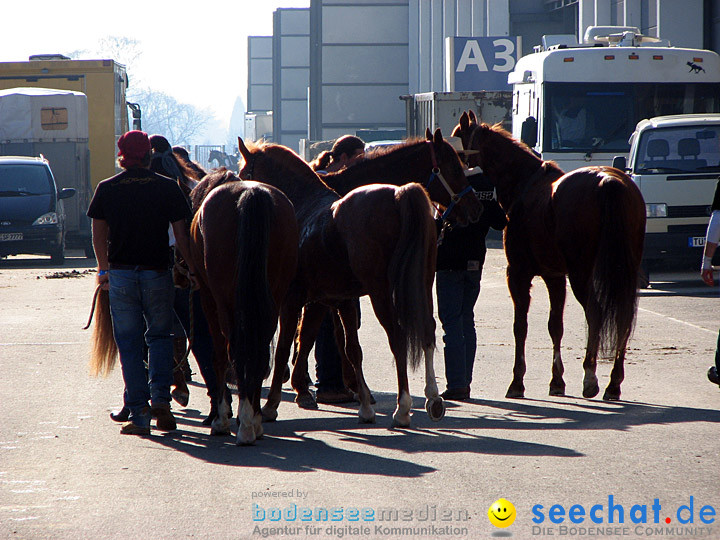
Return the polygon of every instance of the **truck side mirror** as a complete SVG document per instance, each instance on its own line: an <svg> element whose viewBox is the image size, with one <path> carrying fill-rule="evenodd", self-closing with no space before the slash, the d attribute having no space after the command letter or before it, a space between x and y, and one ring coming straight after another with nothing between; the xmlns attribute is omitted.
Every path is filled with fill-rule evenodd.
<svg viewBox="0 0 720 540"><path fill-rule="evenodd" d="M521 140L531 148L533 148L537 143L537 138L538 136L537 131L538 127L537 125L537 121L535 117L529 116L523 122L521 126Z"/></svg>
<svg viewBox="0 0 720 540"><path fill-rule="evenodd" d="M627 161L625 156L615 156L612 161L612 166L624 172L627 170Z"/></svg>

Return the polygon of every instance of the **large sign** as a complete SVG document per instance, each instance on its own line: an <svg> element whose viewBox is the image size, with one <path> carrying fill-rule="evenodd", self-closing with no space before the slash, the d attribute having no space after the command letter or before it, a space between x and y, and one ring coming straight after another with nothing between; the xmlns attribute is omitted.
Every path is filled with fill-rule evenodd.
<svg viewBox="0 0 720 540"><path fill-rule="evenodd" d="M498 36L496 37L452 37L453 51L453 71L452 78L454 82L452 90L459 91L475 91L482 90L493 91L512 90L507 81L508 75L514 68L517 61L520 44L520 37Z"/></svg>

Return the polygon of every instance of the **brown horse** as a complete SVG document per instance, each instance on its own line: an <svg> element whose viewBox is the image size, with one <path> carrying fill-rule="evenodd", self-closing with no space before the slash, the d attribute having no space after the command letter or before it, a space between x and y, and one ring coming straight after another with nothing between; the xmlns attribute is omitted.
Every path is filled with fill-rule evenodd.
<svg viewBox="0 0 720 540"><path fill-rule="evenodd" d="M477 221L482 211L482 205L473 192L464 175L461 161L452 146L443 139L441 132L438 128L433 135L427 129L426 140L417 139L387 148L379 148L366 154L366 158L340 171L323 175L322 180L343 197L357 187L374 183L383 183L399 185L415 182L423 184L431 200L441 206L444 217L460 225Z"/></svg>
<svg viewBox="0 0 720 540"><path fill-rule="evenodd" d="M413 368L419 364L420 354L424 354L426 373L426 409L432 420L439 420L444 414L444 404L438 393L433 364L435 332L431 291L436 253L436 235L429 199L420 184L410 184L400 187L379 184L360 188L341 198L325 184L301 158L284 146L269 144L248 147L239 139L239 147L244 160L240 178L255 178L280 188L295 206L300 234L298 273L282 307L273 378L262 417L273 421L277 416L282 380L296 328L298 332L298 351L290 382L297 393L296 402L303 408L317 408L316 403L308 389L307 360L327 306L337 310L344 330L344 351L355 372L360 402L359 417L361 422L375 422L375 413L362 371L362 355L357 334L356 298L368 293L378 320L386 332L395 361L398 381L397 409L393 415L393 425L409 426L412 401L407 378L408 357Z"/></svg>
<svg viewBox="0 0 720 540"><path fill-rule="evenodd" d="M499 126L480 125L472 112L462 115L453 135L460 136L466 148L479 151L469 157L471 166L480 166L495 185L499 203L509 216L503 244L508 261L507 279L514 306L515 361L513 379L506 397L524 397L525 345L531 282L534 276L540 276L546 283L550 299L550 313L548 327L553 343L552 379L550 383L550 395L564 395L563 367L560 350L567 275L575 296L584 309L588 327L587 347L584 362L583 397L592 398L599 393L596 365L598 349L609 351L614 358L614 366L603 399L618 400L624 375L624 356L636 315L638 273L642 254L645 225L645 205L639 190L625 173L610 167L584 167L566 174L553 162L544 162Z"/></svg>
<svg viewBox="0 0 720 540"><path fill-rule="evenodd" d="M199 272L201 297L212 335L216 358L215 365L219 388L224 388L228 361L235 368L239 396L237 444L252 444L262 433L260 403L262 381L269 369L271 342L277 326L279 310L296 271L299 236L293 205L281 191L271 186L251 181L241 181L230 171L221 169L207 175L193 191L193 205L197 209L191 225L191 253ZM229 404L221 391L218 415L212 425L212 434L225 434L231 432L228 418Z"/></svg>

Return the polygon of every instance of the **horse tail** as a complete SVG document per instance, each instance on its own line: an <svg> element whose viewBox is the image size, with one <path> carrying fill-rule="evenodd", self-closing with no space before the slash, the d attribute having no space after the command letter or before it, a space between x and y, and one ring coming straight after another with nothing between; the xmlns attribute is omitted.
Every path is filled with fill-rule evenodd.
<svg viewBox="0 0 720 540"><path fill-rule="evenodd" d="M642 244L644 232L644 204L637 205L634 185L625 185L618 177L606 176L599 185L600 227L597 253L592 278L596 302L593 307L597 312L589 315L594 316L600 327L600 346L603 351L610 352L616 357L621 353L632 333L638 302L638 275L642 253Z"/></svg>
<svg viewBox="0 0 720 540"><path fill-rule="evenodd" d="M269 368L270 344L277 325L277 309L271 293L267 268L271 227L274 222L274 203L271 195L266 189L251 187L242 191L237 203L236 266L236 278L234 318L230 339L230 356L233 360L238 380L238 385L244 396L250 396L261 382Z"/></svg>
<svg viewBox="0 0 720 540"><path fill-rule="evenodd" d="M109 293L105 290L99 290L95 314L95 322L92 333L90 355L89 369L92 376L108 376L113 369L116 362L117 354L117 346L114 337L109 302Z"/></svg>
<svg viewBox="0 0 720 540"><path fill-rule="evenodd" d="M432 215L432 208L426 193L419 184L411 183L399 188L396 194L396 200L401 216L401 229L397 244L389 265L389 275L393 299L400 326L405 336L408 356L412 369L416 369L421 360L425 346L435 346L435 327L432 315L432 301L428 279L432 279L436 254L436 230Z"/></svg>

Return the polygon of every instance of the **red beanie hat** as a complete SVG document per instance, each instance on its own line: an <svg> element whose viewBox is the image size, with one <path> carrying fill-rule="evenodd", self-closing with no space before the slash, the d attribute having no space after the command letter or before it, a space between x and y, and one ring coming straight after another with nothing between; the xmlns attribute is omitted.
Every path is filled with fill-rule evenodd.
<svg viewBox="0 0 720 540"><path fill-rule="evenodd" d="M120 158L120 167L127 168L144 166L144 161L151 150L151 145L147 133L136 130L132 130L122 135L117 143L119 150L118 155Z"/></svg>

